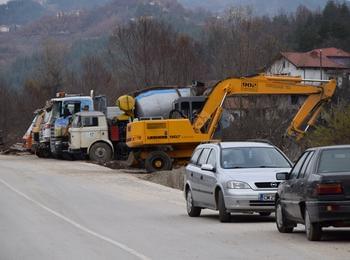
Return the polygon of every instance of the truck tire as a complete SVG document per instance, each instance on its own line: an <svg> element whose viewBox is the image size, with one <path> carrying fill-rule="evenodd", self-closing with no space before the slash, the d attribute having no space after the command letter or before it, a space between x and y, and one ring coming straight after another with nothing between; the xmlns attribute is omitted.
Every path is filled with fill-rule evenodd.
<svg viewBox="0 0 350 260"><path fill-rule="evenodd" d="M47 149L40 148L40 146L39 146L36 151L35 154L40 158L50 158L51 156L51 152Z"/></svg>
<svg viewBox="0 0 350 260"><path fill-rule="evenodd" d="M148 173L150 173L158 171L171 170L172 168L172 161L168 154L162 151L154 151L149 154L145 160L145 168Z"/></svg>
<svg viewBox="0 0 350 260"><path fill-rule="evenodd" d="M100 142L92 145L92 146L90 149L89 154L90 160L100 163L105 163L112 160L112 151L111 147L108 144Z"/></svg>

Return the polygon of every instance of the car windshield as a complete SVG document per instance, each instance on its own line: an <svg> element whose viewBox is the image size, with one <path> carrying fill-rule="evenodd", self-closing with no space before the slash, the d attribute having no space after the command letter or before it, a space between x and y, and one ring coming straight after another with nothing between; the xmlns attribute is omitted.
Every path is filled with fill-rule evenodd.
<svg viewBox="0 0 350 260"><path fill-rule="evenodd" d="M331 149L323 151L322 151L318 167L318 173L343 172L350 172L350 148L343 148L341 149Z"/></svg>
<svg viewBox="0 0 350 260"><path fill-rule="evenodd" d="M225 148L222 150L221 163L221 167L225 169L250 168L290 168L291 166L287 159L277 150L275 148L263 147L235 147L233 148Z"/></svg>

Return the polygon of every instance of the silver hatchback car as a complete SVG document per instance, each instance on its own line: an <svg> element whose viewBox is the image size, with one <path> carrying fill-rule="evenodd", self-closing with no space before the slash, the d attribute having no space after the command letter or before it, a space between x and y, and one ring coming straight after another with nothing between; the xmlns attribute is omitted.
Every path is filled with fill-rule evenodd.
<svg viewBox="0 0 350 260"><path fill-rule="evenodd" d="M196 217L200 215L202 209L206 208L215 210L219 210L219 218L221 222L226 222L230 221L230 212L252 213L256 212L263 216L269 216L274 210L274 204L275 196L280 182L276 180L276 172L289 171L292 164L285 154L276 147L267 143L259 142L222 142L220 143L211 143L199 145L194 152L190 162L186 168L185 185L184 189L188 215L192 217Z"/></svg>

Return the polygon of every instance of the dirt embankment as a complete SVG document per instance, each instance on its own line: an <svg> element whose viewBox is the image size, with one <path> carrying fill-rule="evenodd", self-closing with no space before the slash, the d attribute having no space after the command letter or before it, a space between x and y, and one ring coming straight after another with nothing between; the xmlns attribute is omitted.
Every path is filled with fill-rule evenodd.
<svg viewBox="0 0 350 260"><path fill-rule="evenodd" d="M159 184L167 186L173 188L181 190L183 190L184 186L185 168L181 167L182 168L174 169L171 171L165 171L157 172L150 174L140 174L138 177L141 179L153 182Z"/></svg>
<svg viewBox="0 0 350 260"><path fill-rule="evenodd" d="M183 167L177 168L170 171L163 171L151 173L150 174L146 173L144 169L131 168L127 166L126 162L122 161L112 161L102 165L112 169L118 169L125 173L132 174L143 180L149 181L176 189L183 190L184 184L185 168Z"/></svg>

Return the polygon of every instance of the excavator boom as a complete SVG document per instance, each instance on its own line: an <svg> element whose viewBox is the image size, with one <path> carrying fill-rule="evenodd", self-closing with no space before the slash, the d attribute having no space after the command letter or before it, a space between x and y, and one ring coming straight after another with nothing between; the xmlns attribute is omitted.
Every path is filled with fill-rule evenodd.
<svg viewBox="0 0 350 260"><path fill-rule="evenodd" d="M275 77L260 75L255 77L226 79L220 82L213 88L212 92L208 95L208 99L199 115L194 122L193 128L196 133L202 133L207 132L212 138L216 127L221 117L223 103L227 96L242 95L304 95L308 97L292 121L287 131L288 135L296 136L298 140L306 132L301 127L306 123L308 126L313 124L321 110L322 105L329 100L333 96L336 86L335 80L326 81L314 80L303 80L299 77Z"/></svg>

